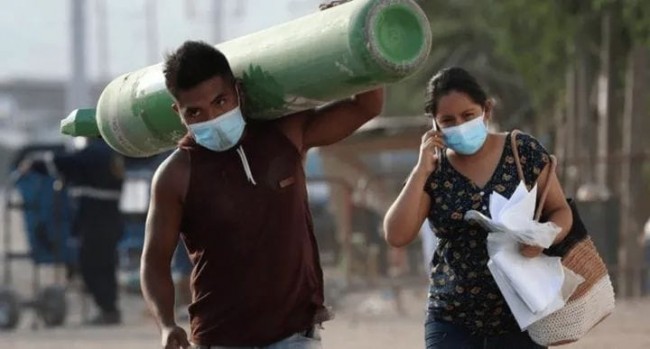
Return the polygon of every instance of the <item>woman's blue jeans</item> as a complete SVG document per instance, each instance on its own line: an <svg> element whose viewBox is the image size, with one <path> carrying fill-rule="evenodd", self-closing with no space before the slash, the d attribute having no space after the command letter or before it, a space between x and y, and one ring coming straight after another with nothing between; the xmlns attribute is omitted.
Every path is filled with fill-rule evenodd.
<svg viewBox="0 0 650 349"><path fill-rule="evenodd" d="M542 349L546 348L535 343L530 337L527 332L517 332L509 334L488 337L477 335L472 335L469 331L464 328L449 322L434 319L429 315L425 325L425 337L426 349L514 349Z"/></svg>

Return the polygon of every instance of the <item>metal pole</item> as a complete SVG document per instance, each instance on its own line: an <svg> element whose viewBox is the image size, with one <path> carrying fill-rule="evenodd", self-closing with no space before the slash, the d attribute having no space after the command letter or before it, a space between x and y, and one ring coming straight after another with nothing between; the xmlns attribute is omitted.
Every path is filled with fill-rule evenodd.
<svg viewBox="0 0 650 349"><path fill-rule="evenodd" d="M67 90L67 110L72 110L81 107L85 107L89 106L89 102L88 85L86 71L86 61L85 54L86 50L85 33L85 18L86 0L71 0L71 31L70 40L72 66L70 83Z"/></svg>
<svg viewBox="0 0 650 349"><path fill-rule="evenodd" d="M158 30L158 18L157 9L158 5L157 0L147 0L145 9L146 27L147 53L147 64L152 64L156 63L159 59Z"/></svg>
<svg viewBox="0 0 650 349"><path fill-rule="evenodd" d="M96 4L97 28L97 52L98 56L97 60L98 64L98 73L100 80L107 80L110 75L109 44L107 13L107 0L97 0Z"/></svg>
<svg viewBox="0 0 650 349"><path fill-rule="evenodd" d="M224 40L223 35L223 21L225 20L224 11L225 0L212 0L212 44L219 44Z"/></svg>

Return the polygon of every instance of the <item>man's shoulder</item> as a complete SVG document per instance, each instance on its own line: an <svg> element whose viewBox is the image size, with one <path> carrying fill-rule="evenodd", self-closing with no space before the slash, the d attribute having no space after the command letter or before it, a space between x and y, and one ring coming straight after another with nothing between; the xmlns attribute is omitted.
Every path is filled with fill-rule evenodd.
<svg viewBox="0 0 650 349"><path fill-rule="evenodd" d="M305 123L311 113L313 113L313 110L307 110L283 116L279 118L267 121L260 125L260 127L275 130L274 134L278 135L285 139L287 139L298 152L302 154L303 146L303 138Z"/></svg>
<svg viewBox="0 0 650 349"><path fill-rule="evenodd" d="M154 177L154 185L156 189L161 189L182 192L183 193L189 179L190 163L190 157L187 150L177 149L168 156L159 166Z"/></svg>
<svg viewBox="0 0 650 349"><path fill-rule="evenodd" d="M165 158L159 167L159 170L168 171L174 171L181 170L185 168L189 168L190 160L190 156L187 150L177 149L170 154Z"/></svg>
<svg viewBox="0 0 650 349"><path fill-rule="evenodd" d="M272 119L264 120L249 120L248 125L251 129L263 131L270 129L277 129L281 128L281 125L285 122L285 118L283 117L281 118Z"/></svg>

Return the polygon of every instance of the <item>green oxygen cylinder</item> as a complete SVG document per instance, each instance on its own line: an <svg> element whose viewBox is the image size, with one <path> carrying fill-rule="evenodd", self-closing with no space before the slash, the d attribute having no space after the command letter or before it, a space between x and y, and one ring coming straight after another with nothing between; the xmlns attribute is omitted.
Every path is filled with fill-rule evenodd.
<svg viewBox="0 0 650 349"><path fill-rule="evenodd" d="M273 119L295 112L311 108L385 84L398 81L410 75L424 64L431 50L432 38L430 24L421 8L413 0L356 0L319 12L252 34L217 45L228 59L235 76L243 80L246 96L246 116L253 119ZM61 132L74 136L102 136L111 147L125 155L135 157L147 157L173 148L186 133L186 129L171 107L173 101L165 86L161 63L121 76L109 83L100 96L96 110L84 109L73 112L61 122ZM97 127L91 125L94 117Z"/></svg>

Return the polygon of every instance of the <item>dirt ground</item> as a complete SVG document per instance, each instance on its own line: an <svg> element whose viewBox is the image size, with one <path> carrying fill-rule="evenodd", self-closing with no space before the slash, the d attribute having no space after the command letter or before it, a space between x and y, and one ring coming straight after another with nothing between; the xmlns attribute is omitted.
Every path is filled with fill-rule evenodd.
<svg viewBox="0 0 650 349"><path fill-rule="evenodd" d="M423 292L405 291L402 296L404 313L398 314L392 294L387 291L375 290L346 296L339 309L335 320L325 324L325 329L322 333L324 348L347 349L394 349L423 348ZM159 340L154 323L147 315L142 300L136 296L123 296L121 302L125 317L125 325L109 328L89 328L81 325L81 309L78 295L71 292L68 299L71 304L71 315L65 327L53 329L32 329L33 315L28 311L24 312L20 328L10 332L0 332L0 348L41 349L69 349L150 348L157 348ZM611 348L622 349L650 348L650 299L634 301L619 302L615 313L579 342L563 347L573 349L607 349Z"/></svg>
<svg viewBox="0 0 650 349"><path fill-rule="evenodd" d="M420 285L404 290L400 297L403 311L397 311L394 293L387 289L374 289L339 297L337 315L334 320L325 324L325 329L322 333L324 349L396 349L423 348L423 331L424 305L426 286ZM35 315L29 310L23 311L19 328L11 331L0 332L0 349L65 349L160 348L156 327L146 311L141 296L122 294L121 302L124 318L124 325L108 328L91 328L81 325L84 299L73 287L67 294L70 314L64 327L52 329L33 329ZM570 349L633 349L650 348L650 298L631 301L620 301L614 314L604 321L580 342L563 347ZM15 282L11 288L23 297L30 297L31 267L26 263L17 263L14 268ZM15 246L24 247L25 242L18 238Z"/></svg>

